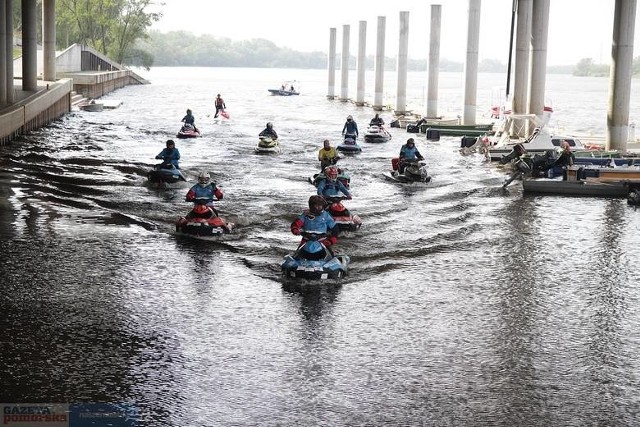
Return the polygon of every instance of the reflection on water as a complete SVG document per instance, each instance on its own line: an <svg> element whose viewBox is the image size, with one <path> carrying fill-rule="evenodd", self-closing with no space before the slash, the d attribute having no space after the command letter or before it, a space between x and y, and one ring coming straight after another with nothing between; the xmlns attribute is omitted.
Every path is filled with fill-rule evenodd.
<svg viewBox="0 0 640 427"><path fill-rule="evenodd" d="M478 157L458 155L459 138L417 139L434 181L427 185L401 185L383 177L408 134L402 129L392 129L393 140L383 144L363 144L363 153L339 161L350 172L354 197L346 206L363 219L362 229L341 237L335 249L352 257L349 275L338 284L302 286L281 281L279 263L298 244L288 227L315 189L306 180L317 171L317 151L326 137L337 144L345 117L351 113L362 126L372 117L371 110L325 99L325 73L299 70L304 89L299 97L270 97L266 89L282 79L280 71L197 69L157 69L149 77L154 85L123 88L107 96L124 102L120 108L100 113L74 112L52 125L1 149L0 198L3 285L0 312L3 341L0 400L7 402L131 402L138 406L147 425L633 425L637 414L638 379L633 374L638 363L638 272L634 262L639 259L638 214L621 200L522 196L517 184L502 190L503 174ZM217 206L222 216L239 225L236 234L221 242L205 242L174 235L174 221L191 207L183 198L201 170L209 171L226 196ZM204 137L177 141L188 182L162 190L146 185L146 175L166 140L174 137L185 109L191 107ZM576 110L577 127L591 127L584 102L575 105L566 77L550 77L555 104ZM257 133L271 120L282 138L283 155L256 156ZM225 97L232 119L212 119L213 96L219 92ZM444 92L460 97L459 78L443 74ZM592 92L606 96L607 84L591 79ZM482 84L499 85L488 77Z"/></svg>

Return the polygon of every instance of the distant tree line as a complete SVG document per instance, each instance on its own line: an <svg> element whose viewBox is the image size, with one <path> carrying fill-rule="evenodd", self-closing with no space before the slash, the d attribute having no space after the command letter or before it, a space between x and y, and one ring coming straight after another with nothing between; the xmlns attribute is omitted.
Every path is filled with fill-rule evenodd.
<svg viewBox="0 0 640 427"><path fill-rule="evenodd" d="M226 38L216 38L210 35L195 36L193 33L182 31L163 33L156 31L151 31L146 39L139 41L136 45L137 50L148 52L154 59L154 65L159 66L245 67L258 68L282 68L325 69L327 65L327 54L323 52L300 52L287 48L280 48L270 41L263 39L236 41ZM595 64L591 58L585 58L575 65L551 66L547 67L547 72L553 74L572 74L576 76L609 76L609 65ZM484 72L506 73L508 67L496 59L486 59L479 62L477 71ZM464 63L441 59L439 69L445 72L463 72ZM407 67L411 71L422 71L428 69L428 61L424 59L409 59ZM396 58L385 57L385 70L396 70ZM633 76L640 76L640 56L633 61ZM366 58L366 68L373 71L375 64L375 57L369 54ZM349 62L350 69L356 69L358 59L352 55ZM341 55L336 56L336 68L341 69Z"/></svg>
<svg viewBox="0 0 640 427"><path fill-rule="evenodd" d="M136 49L147 52L154 57L154 65L161 66L241 67L276 68L326 69L327 65L327 54L321 51L309 52L301 52L286 48L279 47L272 42L264 39L256 39L241 41L236 41L226 38L217 38L210 35L197 36L190 32L176 31L165 33L150 30L149 37L136 43ZM506 72L506 66L494 60L485 60L478 65L481 72ZM465 68L463 63L440 59L440 71L461 71ZM411 71L427 70L427 60L408 59L408 68ZM385 57L385 70L396 70L396 58ZM375 65L375 57L370 55L365 58L367 69L373 70ZM348 67L355 69L357 65L357 58L351 55ZM341 58L339 54L336 59L336 67L341 69Z"/></svg>

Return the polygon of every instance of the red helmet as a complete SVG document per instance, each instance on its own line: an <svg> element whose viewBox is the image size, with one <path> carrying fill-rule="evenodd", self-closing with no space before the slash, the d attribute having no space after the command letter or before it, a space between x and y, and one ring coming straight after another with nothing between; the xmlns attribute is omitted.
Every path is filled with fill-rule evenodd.
<svg viewBox="0 0 640 427"><path fill-rule="evenodd" d="M334 166L330 166L326 168L325 169L325 175L328 179L335 180L337 179L338 173L338 169Z"/></svg>
<svg viewBox="0 0 640 427"><path fill-rule="evenodd" d="M207 213L209 209L206 205L202 204L198 204L193 209L196 214L205 214Z"/></svg>

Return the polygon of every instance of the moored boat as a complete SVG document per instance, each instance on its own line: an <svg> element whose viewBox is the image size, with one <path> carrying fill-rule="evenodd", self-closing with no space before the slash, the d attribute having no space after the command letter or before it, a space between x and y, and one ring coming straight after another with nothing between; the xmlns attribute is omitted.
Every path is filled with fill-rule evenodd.
<svg viewBox="0 0 640 427"><path fill-rule="evenodd" d="M287 81L282 83L281 87L277 89L268 89L271 95L282 96L289 96L300 95L299 90L295 90L297 85L295 80L292 82Z"/></svg>
<svg viewBox="0 0 640 427"><path fill-rule="evenodd" d="M531 178L523 180L523 192L528 193L600 197L629 197L633 193L640 192L640 167L634 166L613 168L593 166L575 165L566 168L562 178L551 179L545 178Z"/></svg>
<svg viewBox="0 0 640 427"><path fill-rule="evenodd" d="M491 135L493 132L493 122L488 124L464 125L447 125L443 124L433 125L423 124L420 126L421 130L424 129L423 133L436 132L442 136L472 136Z"/></svg>
<svg viewBox="0 0 640 427"><path fill-rule="evenodd" d="M81 104L78 105L78 108L84 111L95 112L99 112L103 111L105 105L101 102L96 102L95 100L91 100L91 101Z"/></svg>

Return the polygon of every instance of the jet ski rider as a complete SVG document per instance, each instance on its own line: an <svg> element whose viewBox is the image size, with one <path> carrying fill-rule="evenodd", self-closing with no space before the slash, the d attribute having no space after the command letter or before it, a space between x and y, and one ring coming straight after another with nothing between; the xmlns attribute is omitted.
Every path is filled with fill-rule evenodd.
<svg viewBox="0 0 640 427"><path fill-rule="evenodd" d="M309 209L303 211L292 223L290 227L291 231L294 235L300 235L303 231L317 233L325 233L329 236L321 242L327 247L331 246L337 243L337 238L339 231L339 226L328 212L324 210L325 200L320 196L314 195L309 198L308 203ZM307 240L303 237L300 243L301 247Z"/></svg>
<svg viewBox="0 0 640 427"><path fill-rule="evenodd" d="M406 143L402 146L400 151L399 158L398 172L402 174L407 164L414 162L418 160L421 161L425 159L420 153L415 145L415 142L413 138L409 138Z"/></svg>
<svg viewBox="0 0 640 427"><path fill-rule="evenodd" d="M210 178L209 173L202 171L199 175L197 184L193 185L186 195L186 201L196 203L192 211L186 216L189 217L208 218L217 214L213 205L213 201L223 199L223 193ZM203 210L202 205L207 208Z"/></svg>
<svg viewBox="0 0 640 427"><path fill-rule="evenodd" d="M317 194L321 196L332 197L336 197L340 196L340 193L344 194L349 201L352 197L351 193L344 184L337 179L338 175L338 168L334 166L330 166L324 169L324 173L326 178L321 180L318 184L317 189Z"/></svg>
<svg viewBox="0 0 640 427"><path fill-rule="evenodd" d="M161 166L167 165L168 166L172 166L179 170L179 163L180 155L179 151L175 146L175 142L171 139L166 141L166 147L154 158L163 160L163 164Z"/></svg>

